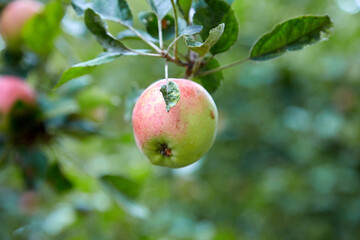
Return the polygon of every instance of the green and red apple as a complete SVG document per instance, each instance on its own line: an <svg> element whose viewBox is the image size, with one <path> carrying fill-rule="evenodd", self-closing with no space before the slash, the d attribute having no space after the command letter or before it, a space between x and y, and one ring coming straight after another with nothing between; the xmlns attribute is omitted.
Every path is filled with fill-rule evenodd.
<svg viewBox="0 0 360 240"><path fill-rule="evenodd" d="M134 108L132 118L133 127L136 143L139 148L153 164L173 168L180 168L191 164L199 160L211 147L215 139L218 119L218 114L216 106L210 94L200 85L190 80L182 79L169 79L177 84L181 94L179 102L168 113L166 110L166 104L160 91L161 85L167 84L165 80L160 80L154 83L145 90L138 100Z"/></svg>

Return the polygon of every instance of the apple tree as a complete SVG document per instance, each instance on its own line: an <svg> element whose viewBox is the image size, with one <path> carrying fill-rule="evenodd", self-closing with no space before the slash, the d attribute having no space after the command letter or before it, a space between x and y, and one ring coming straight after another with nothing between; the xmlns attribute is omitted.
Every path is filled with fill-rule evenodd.
<svg viewBox="0 0 360 240"><path fill-rule="evenodd" d="M40 1L42 7L26 20L16 40L10 40L2 30L0 77L16 76L34 91L36 98L31 104L19 96L6 113L0 113L0 223L0 239L293 239L310 239L331 238L334 225L356 235L358 222L356 197L357 175L349 166L356 166L353 156L357 156L354 131L358 113L354 104L357 95L356 88L343 87L331 96L324 89L330 86L299 77L303 72L318 71L317 63L324 61L333 63L324 75L345 69L347 58L335 62L327 49L311 48L299 54L292 54L279 58L289 52L299 51L329 38L333 30L333 23L327 13L335 15L327 3L274 1L271 18L254 1L204 0L51 0ZM302 69L289 60L313 52ZM171 168L191 166L177 170L153 166L146 162L140 150L154 163ZM321 106L331 101L344 113L341 118L336 111ZM1 14L5 14L7 6L18 1L0 0ZM340 138L333 133L343 123L344 133ZM336 163L321 162L334 156L342 160ZM237 78L249 78L242 86ZM276 71L268 64L280 64ZM179 137L188 126L188 135ZM187 89L183 82L196 87ZM309 111L304 106L313 102ZM349 74L357 75L349 66ZM337 233L346 239L347 234ZM312 124L317 126L313 133Z"/></svg>

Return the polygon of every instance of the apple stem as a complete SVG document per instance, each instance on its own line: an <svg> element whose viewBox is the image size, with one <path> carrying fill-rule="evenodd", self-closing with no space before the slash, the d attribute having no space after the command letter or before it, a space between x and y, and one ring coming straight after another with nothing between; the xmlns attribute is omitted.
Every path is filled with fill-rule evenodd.
<svg viewBox="0 0 360 240"><path fill-rule="evenodd" d="M169 61L165 60L165 75L166 83L168 80L168 62Z"/></svg>
<svg viewBox="0 0 360 240"><path fill-rule="evenodd" d="M168 95L168 62L169 61L165 60L165 73L166 87L166 91Z"/></svg>

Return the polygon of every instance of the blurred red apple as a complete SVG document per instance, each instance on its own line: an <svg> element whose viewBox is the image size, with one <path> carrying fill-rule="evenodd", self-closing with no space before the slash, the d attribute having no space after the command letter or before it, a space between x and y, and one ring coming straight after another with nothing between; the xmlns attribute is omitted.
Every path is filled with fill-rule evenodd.
<svg viewBox="0 0 360 240"><path fill-rule="evenodd" d="M6 115L17 101L22 101L28 104L34 104L36 100L36 95L34 90L24 81L20 78L13 76L0 76L0 114Z"/></svg>
<svg viewBox="0 0 360 240"><path fill-rule="evenodd" d="M134 108L132 120L135 138L138 147L147 157L153 164L173 168L183 167L193 163L200 159L211 147L215 138L218 119L218 114L216 106L212 98L206 90L200 85L192 81L184 79L168 79L174 81L179 87L181 96L177 105L167 112L165 108L165 102L160 91L161 85L166 84L165 80L161 80L154 83L145 90L138 100Z"/></svg>
<svg viewBox="0 0 360 240"><path fill-rule="evenodd" d="M18 45L20 41L21 37L21 33L24 25L29 19L37 13L41 11L43 4L37 1L31 0L16 0L11 2L4 8L2 13L0 17L0 33L5 41L9 47L13 47Z"/></svg>

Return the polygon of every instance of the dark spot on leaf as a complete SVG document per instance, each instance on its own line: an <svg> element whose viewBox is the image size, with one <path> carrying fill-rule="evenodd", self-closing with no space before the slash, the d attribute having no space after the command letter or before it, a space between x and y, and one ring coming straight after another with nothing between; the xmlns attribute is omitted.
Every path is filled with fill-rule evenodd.
<svg viewBox="0 0 360 240"><path fill-rule="evenodd" d="M162 27L164 30L167 26L168 24L169 26L169 21L165 19L164 18L161 22Z"/></svg>

